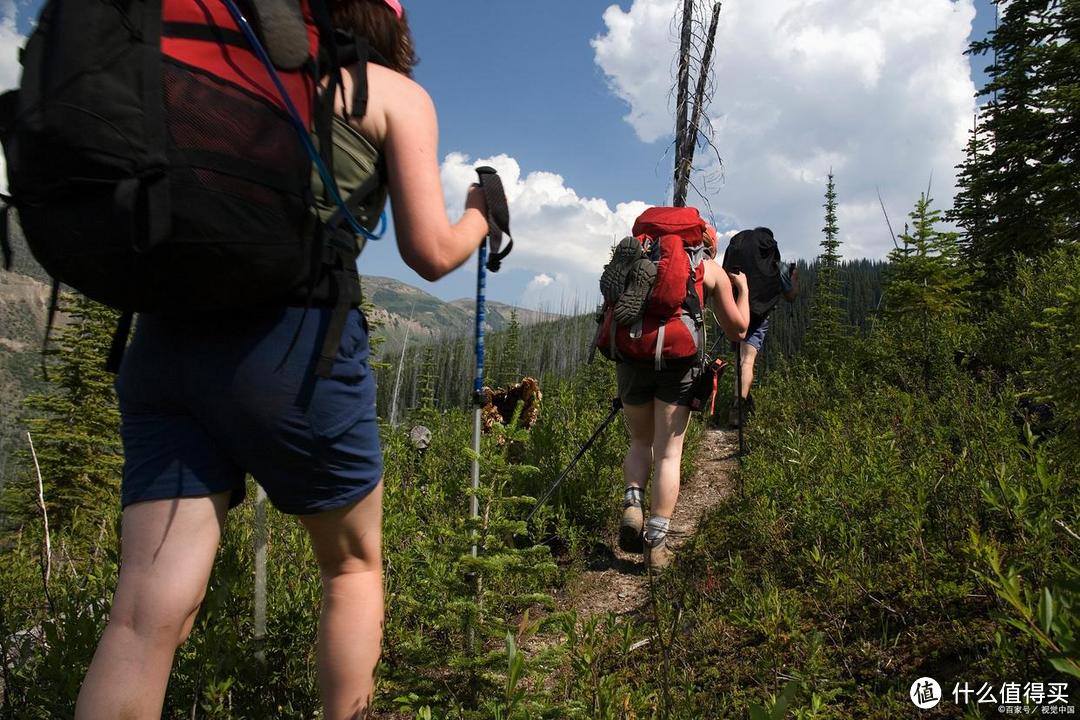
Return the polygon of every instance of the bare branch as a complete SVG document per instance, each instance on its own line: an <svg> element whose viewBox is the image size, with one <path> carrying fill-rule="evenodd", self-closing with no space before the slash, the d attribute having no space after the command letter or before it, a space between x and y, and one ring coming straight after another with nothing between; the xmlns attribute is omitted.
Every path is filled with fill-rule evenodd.
<svg viewBox="0 0 1080 720"><path fill-rule="evenodd" d="M43 480L37 455L33 444L31 432L26 432L36 472L38 484L38 504L43 516L44 532L43 582L45 594L51 605L51 599L49 599L49 584L51 576L52 555L51 546L51 537L47 512L44 495Z"/></svg>
<svg viewBox="0 0 1080 720"><path fill-rule="evenodd" d="M880 192L880 188L876 188L877 194L882 211L894 245L894 248L899 249L899 246L888 215Z"/></svg>

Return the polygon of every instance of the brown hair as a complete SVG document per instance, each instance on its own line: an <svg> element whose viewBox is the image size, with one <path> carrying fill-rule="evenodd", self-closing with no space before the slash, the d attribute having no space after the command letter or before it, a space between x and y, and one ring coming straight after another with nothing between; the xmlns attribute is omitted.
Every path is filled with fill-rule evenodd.
<svg viewBox="0 0 1080 720"><path fill-rule="evenodd" d="M377 60L391 69L410 77L418 59L416 55L406 12L399 20L393 10L382 0L339 0L329 3L334 26L367 38L371 48L379 56Z"/></svg>

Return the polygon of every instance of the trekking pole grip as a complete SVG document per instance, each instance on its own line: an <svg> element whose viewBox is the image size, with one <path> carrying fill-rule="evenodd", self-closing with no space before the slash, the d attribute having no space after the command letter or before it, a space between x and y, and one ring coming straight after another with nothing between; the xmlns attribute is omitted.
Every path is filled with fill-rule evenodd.
<svg viewBox="0 0 1080 720"><path fill-rule="evenodd" d="M503 185L495 169L488 165L476 168L481 189L484 195L487 212L488 228L487 243L490 248L486 266L489 271L498 272L501 267L501 262L513 249L513 240L510 230L510 215ZM502 239L504 234L510 240L505 248L502 248Z"/></svg>

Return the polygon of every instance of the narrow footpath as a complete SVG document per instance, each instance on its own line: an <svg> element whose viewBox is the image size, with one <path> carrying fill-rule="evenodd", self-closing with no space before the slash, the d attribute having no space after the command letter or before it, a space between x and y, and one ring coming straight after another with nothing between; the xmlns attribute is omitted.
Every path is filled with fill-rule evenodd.
<svg viewBox="0 0 1080 720"><path fill-rule="evenodd" d="M702 518L735 491L734 471L737 466L738 435L736 430L705 430L700 440L692 465L694 469L690 477L683 480L669 536L669 542L675 550L677 564L679 549L696 533ZM648 601L648 579L641 555L629 554L619 549L613 529L608 546L612 551L594 562L560 598L561 609L576 609L581 620L611 612L621 615L638 613Z"/></svg>

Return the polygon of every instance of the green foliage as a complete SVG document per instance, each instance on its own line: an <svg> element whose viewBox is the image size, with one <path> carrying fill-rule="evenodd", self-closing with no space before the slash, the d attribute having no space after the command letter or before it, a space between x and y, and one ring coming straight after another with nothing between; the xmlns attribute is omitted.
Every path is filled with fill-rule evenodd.
<svg viewBox="0 0 1080 720"><path fill-rule="evenodd" d="M118 414L112 376L104 368L117 318L117 313L83 297L65 295L60 308L71 317L51 345L48 364L50 383L45 393L28 397L26 403L30 416L29 425L40 466L51 528L55 531L72 522L75 515L81 513L87 522L81 525L96 537L96 527L112 518L112 509L117 502L122 461ZM20 473L4 486L0 502L11 526L18 529L37 516L37 476L27 451Z"/></svg>
<svg viewBox="0 0 1080 720"><path fill-rule="evenodd" d="M498 353L490 369L488 385L497 386L508 386L520 381L522 377L521 368L521 334L522 328L518 318L517 310L512 310L509 324L503 334Z"/></svg>
<svg viewBox="0 0 1080 720"><path fill-rule="evenodd" d="M1070 535L1071 519L1080 516L1080 477L1053 468L1052 448L1018 436L1011 389L957 372L938 377L939 394L897 387L881 351L854 339L844 356L827 366L793 363L774 371L757 392L757 414L747 430L751 451L743 470L746 498L733 498L707 520L680 560L677 572L663 579L659 599L684 618L671 649L671 663L696 680L696 689L679 703L685 717L726 717L757 705L751 717L768 717L770 703L787 697L791 716L803 718L905 718L911 707L907 694L912 678L927 674L943 682L986 677L1019 677L1053 682L1069 669L1076 655L1075 569L1080 558L1080 544ZM992 547L1001 559L996 571L980 547Z"/></svg>
<svg viewBox="0 0 1080 720"><path fill-rule="evenodd" d="M993 56L988 82L979 92L987 101L978 118L958 180L960 188L951 217L966 230L965 253L985 275L985 286L995 290L1008 282L1018 257L1036 257L1059 244L1080 240L1080 171L1075 160L1077 118L1080 113L1080 40L1076 29L1080 20L1080 3L1075 0L995 0L1001 17L997 27L986 39L973 42L968 53Z"/></svg>
<svg viewBox="0 0 1080 720"><path fill-rule="evenodd" d="M1063 276L1052 300L1033 321L1032 328L1046 339L1043 351L1034 357L1030 368L1024 373L1032 388L1032 393L1037 400L1052 403L1058 420L1057 425L1060 440L1068 453L1068 461L1075 463L1080 462L1080 319L1080 276L1074 274ZM1070 270L1080 272L1080 246L1072 246L1071 251L1072 257ZM1060 256L1067 257L1063 251Z"/></svg>
<svg viewBox="0 0 1080 720"><path fill-rule="evenodd" d="M840 261L837 216L837 198L833 174L829 171L826 191L824 238L820 244L824 252L818 257L816 282L813 288L810 312L810 324L814 328L807 351L814 358L827 358L836 353L842 338L849 330L843 321L843 304L839 286Z"/></svg>
<svg viewBox="0 0 1080 720"><path fill-rule="evenodd" d="M942 212L932 208L932 199L922 194L910 216L912 224L900 237L904 244L890 253L882 314L901 386L910 388L920 374L923 390L929 391L935 378L951 369L954 354L964 346L971 332L963 322L968 314L972 282L969 269L959 261L958 233L938 230Z"/></svg>
<svg viewBox="0 0 1080 720"><path fill-rule="evenodd" d="M932 208L932 199L922 194L910 216L913 227L900 236L903 245L890 253L891 266L887 276L886 300L884 313L886 317L904 322L914 318L921 322L934 318L936 324L947 324L962 318L969 308L970 276L959 260L958 233L939 230L937 226L941 220L941 211Z"/></svg>
<svg viewBox="0 0 1080 720"><path fill-rule="evenodd" d="M511 320L506 329L487 332L485 339L486 384L504 385L520 381L523 374L537 378L543 386L572 377L587 362L590 344L596 329L593 315L572 307L568 316L524 326L518 319L515 326L516 311L511 313ZM472 401L475 339L469 334L443 337L427 344L411 344L403 356L393 353L392 366L378 370L378 406L382 415L387 416L395 401L394 394L397 387L397 407L409 409L421 407L426 403L443 410L468 408ZM397 383L400 364L401 383Z"/></svg>
<svg viewBox="0 0 1080 720"><path fill-rule="evenodd" d="M793 303L781 302L769 317L769 337L759 357L759 367L766 371L782 363L784 359L807 354L817 332L817 326L813 324L814 303L817 295L820 261L809 263L800 260L797 264L800 290ZM884 274L889 266L884 261L862 260L840 261L837 270L840 296L844 299L837 305L843 309L839 315L839 325L849 327L853 333L864 335L875 331L875 310L879 307ZM826 352L822 357L830 357Z"/></svg>
<svg viewBox="0 0 1080 720"><path fill-rule="evenodd" d="M1080 332L1080 244L1073 244L1058 249L1035 261L1018 261L1015 278L1001 294L994 311L988 313L980 354L985 364L1019 383L1025 418L1043 436L1056 447L1066 465L1080 463L1080 403Z"/></svg>
<svg viewBox="0 0 1080 720"><path fill-rule="evenodd" d="M613 381L610 364L597 362L577 378L550 386L539 424L530 432L501 429L484 437L481 456L480 520L469 521L471 413L421 411L434 433L429 450L416 450L404 434L385 427L384 534L386 621L376 707L459 717L532 718L553 705L577 706L575 700L547 695L545 683L565 668L561 615L551 613L551 590L562 583L617 514L621 481L617 465L626 440L613 427L567 482L571 492L557 497L537 515L531 536L522 519L606 411ZM177 652L163 716L309 718L319 711L314 657L320 599L318 570L304 532L294 520L271 510L268 514L268 627L266 640L256 641L253 626L253 505L247 502L230 513L209 587L190 640ZM0 567L0 654L20 660L0 672L0 717L67 717L72 713L75 696L106 620L118 569L118 504L113 497L91 514L80 507L53 535L53 569L47 594L42 581L40 523L29 523L13 540ZM525 653L521 647L543 633L550 650ZM474 536L480 551L476 559L469 553Z"/></svg>

